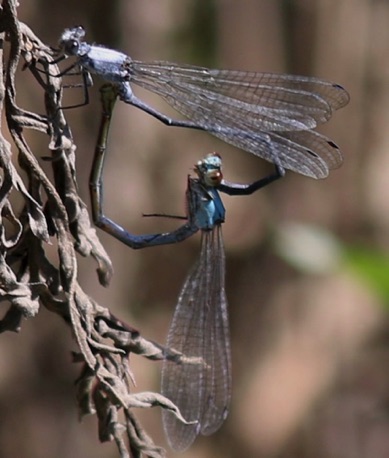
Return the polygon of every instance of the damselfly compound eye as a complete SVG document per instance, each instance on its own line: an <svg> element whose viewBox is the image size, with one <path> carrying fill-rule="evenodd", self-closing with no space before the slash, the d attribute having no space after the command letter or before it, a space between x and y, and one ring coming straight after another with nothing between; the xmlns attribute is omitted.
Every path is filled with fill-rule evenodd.
<svg viewBox="0 0 389 458"><path fill-rule="evenodd" d="M223 177L221 170L221 158L219 154L215 153L210 153L212 154L207 155L205 159L198 161L194 168L194 170L200 179L206 186L215 187L222 183Z"/></svg>
<svg viewBox="0 0 389 458"><path fill-rule="evenodd" d="M208 186L216 187L216 186L220 185L223 179L223 175L220 169L211 169L206 172L203 177L205 184Z"/></svg>
<svg viewBox="0 0 389 458"><path fill-rule="evenodd" d="M79 48L79 41L77 40L70 40L70 41L63 43L63 49L66 55L76 55Z"/></svg>

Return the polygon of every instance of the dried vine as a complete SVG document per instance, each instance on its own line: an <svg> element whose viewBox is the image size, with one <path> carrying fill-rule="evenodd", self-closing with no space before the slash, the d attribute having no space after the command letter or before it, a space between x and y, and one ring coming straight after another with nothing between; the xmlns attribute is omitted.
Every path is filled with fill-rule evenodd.
<svg viewBox="0 0 389 458"><path fill-rule="evenodd" d="M83 365L77 384L77 398L80 415L96 413L99 421L99 437L101 441L115 441L121 457L138 456L160 457L164 455L164 450L156 446L135 419L132 408L158 406L170 410L182 419L176 406L158 393L145 392L135 394L130 392L133 377L129 364L129 357L132 352L155 361L167 357L179 361L181 356L143 338L140 333L112 315L108 309L98 304L84 292L77 279L77 252L84 256L91 256L96 260L98 277L101 284L108 286L112 273L112 265L90 222L86 206L78 195L75 166L75 145L68 125L61 109L61 78L50 76L59 73L50 48L40 41L28 26L18 21L15 0L4 0L0 12L0 41L10 49L7 55L0 48L0 96L0 114L4 113L13 146L2 135L4 125L0 132L0 167L2 174L0 181L0 300L7 308L0 323L0 332L20 330L23 319L34 317L38 313L40 305L62 317L66 325L70 327L79 349L73 360ZM16 104L15 71L20 66L28 67L41 86L45 102L46 114L42 115L25 110ZM33 129L48 134L49 161L53 170L54 182L50 181L40 166L40 162L29 147L24 135L24 129ZM24 204L22 211L17 213L13 208L11 193L22 196ZM57 248L58 262L54 264L47 256L46 251L54 242ZM19 166L27 178L22 180L17 168L11 162L12 150L16 151ZM45 71L38 72L38 65Z"/></svg>

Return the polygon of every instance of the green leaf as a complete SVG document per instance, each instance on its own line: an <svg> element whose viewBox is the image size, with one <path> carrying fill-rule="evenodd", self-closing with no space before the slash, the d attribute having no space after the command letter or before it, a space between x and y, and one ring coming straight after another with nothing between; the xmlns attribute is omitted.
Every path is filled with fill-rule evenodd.
<svg viewBox="0 0 389 458"><path fill-rule="evenodd" d="M379 296L383 299L383 306L389 310L389 256L376 250L362 247L344 247L344 257L346 266L362 280Z"/></svg>

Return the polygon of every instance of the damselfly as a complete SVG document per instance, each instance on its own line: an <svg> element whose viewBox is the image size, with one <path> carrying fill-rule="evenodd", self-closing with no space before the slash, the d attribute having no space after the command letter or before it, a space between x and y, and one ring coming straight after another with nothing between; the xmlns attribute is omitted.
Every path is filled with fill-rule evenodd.
<svg viewBox="0 0 389 458"><path fill-rule="evenodd" d="M316 78L292 75L225 70L214 70L206 68L160 61L149 62L135 61L125 54L105 47L84 42L85 30L80 26L64 30L59 45L61 55L56 61L73 55L77 60L59 75L63 75L77 69L83 74L85 83L91 80L90 73L95 74L110 82L117 83L120 100L141 109L169 126L186 127L207 131L222 140L282 167L313 178L325 178L329 172L342 164L343 158L338 146L328 138L312 129L329 120L334 111L347 105L349 98L347 91L340 85ZM155 93L189 120L173 119L158 111L138 98L132 90L131 82Z"/></svg>
<svg viewBox="0 0 389 458"><path fill-rule="evenodd" d="M102 175L110 124L116 97L115 86L106 85L101 89L103 108L103 113L91 176L91 189L93 217L97 225L133 249L178 242L201 230L201 248L199 258L187 277L180 293L167 340L167 347L180 352L191 361L200 363L177 363L164 360L162 372L162 394L173 401L189 424L180 423L170 412L163 411L163 422L168 441L173 449L182 451L189 447L198 434L210 435L219 428L228 414L231 394L231 361L227 303L225 288L225 258L221 226L225 218L225 210L218 191L233 195L248 195L283 176L285 171L277 165L274 173L251 184L238 184L225 181L222 176L220 155L213 153L195 165L196 179L189 176L186 194L187 208L186 223L172 232L146 235L135 235L128 232L103 214L102 203Z"/></svg>

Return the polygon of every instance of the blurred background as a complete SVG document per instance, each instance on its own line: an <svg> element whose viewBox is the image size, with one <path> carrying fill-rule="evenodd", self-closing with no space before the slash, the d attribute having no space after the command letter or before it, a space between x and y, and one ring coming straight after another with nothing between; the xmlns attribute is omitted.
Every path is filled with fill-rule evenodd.
<svg viewBox="0 0 389 458"><path fill-rule="evenodd" d="M211 458L383 458L389 455L389 329L388 325L389 281L389 2L379 0L104 0L20 1L19 15L45 43L55 46L63 29L81 23L87 30L87 40L122 50L137 60L169 60L213 67L304 74L328 79L345 86L351 96L351 103L320 130L340 145L346 162L326 180L316 181L289 172L283 180L250 197L224 197L228 217L223 227L227 259L227 277L233 360L233 396L230 414L221 429L211 437L200 437L182 457ZM0 458L118 457L115 445L98 443L96 418L90 417L78 422L73 383L80 369L71 363L70 351L76 347L62 321L42 309L37 318L24 323L20 335L2 334L0 349ZM142 213L159 212L183 214L186 178L194 163L213 150L223 156L225 179L246 183L267 174L272 168L266 162L216 140L206 133L167 127L133 107L118 103L110 138L110 153L105 172L105 213L133 233L157 232L177 227L177 222L142 217ZM133 251L100 231L100 237L113 262L115 273L109 289L99 286L92 259L80 259L79 277L87 293L153 340L164 343L180 288L199 251L199 236L177 245ZM81 194L89 206L88 180L100 115L98 81L96 77L88 106L65 112L77 145L77 176ZM136 382L135 391L158 390L161 365L133 356L131 363ZM32 76L26 72L17 93L20 106L39 112L43 111L43 96ZM140 411L138 417L155 442L166 447L159 409ZM47 155L47 138L29 132L30 146L41 156ZM173 114L160 100L135 88L135 92L161 110Z"/></svg>

